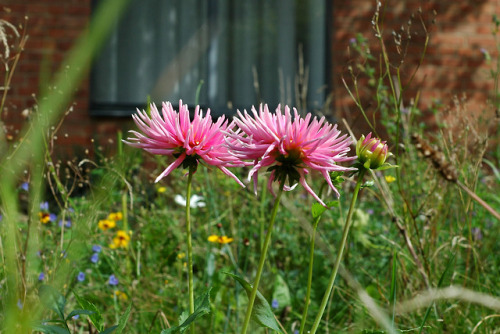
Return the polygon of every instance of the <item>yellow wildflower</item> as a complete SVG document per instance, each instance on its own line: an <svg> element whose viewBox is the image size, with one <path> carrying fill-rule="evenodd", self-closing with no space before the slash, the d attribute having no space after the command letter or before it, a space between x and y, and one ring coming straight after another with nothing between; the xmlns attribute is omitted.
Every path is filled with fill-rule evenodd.
<svg viewBox="0 0 500 334"><path fill-rule="evenodd" d="M116 226L116 222L114 220L104 219L105 220L100 220L98 224L99 229L105 231L109 229L113 228Z"/></svg>
<svg viewBox="0 0 500 334"><path fill-rule="evenodd" d="M181 259L185 258L186 254L184 252L180 252L181 253L178 253L177 257L179 258L177 259Z"/></svg>
<svg viewBox="0 0 500 334"><path fill-rule="evenodd" d="M123 218L123 214L120 212L113 212L109 214L107 219L109 220L118 221L122 220Z"/></svg>
<svg viewBox="0 0 500 334"><path fill-rule="evenodd" d="M117 290L115 290L115 294L119 300L123 300L124 301L128 300L128 298L127 294L121 291Z"/></svg>
<svg viewBox="0 0 500 334"><path fill-rule="evenodd" d="M127 248L130 241L130 236L127 232L122 230L118 230L115 237L113 239L113 243L108 246L112 249L115 249L120 247L123 248Z"/></svg>
<svg viewBox="0 0 500 334"><path fill-rule="evenodd" d="M162 186L158 188L157 191L158 193L162 193L166 192L167 188L163 186Z"/></svg>
<svg viewBox="0 0 500 334"><path fill-rule="evenodd" d="M235 239L224 236L211 235L208 237L208 241L213 243L226 244L231 242Z"/></svg>
<svg viewBox="0 0 500 334"><path fill-rule="evenodd" d="M396 179L396 178L390 175L387 175L386 174L385 179L387 183L391 183L395 181Z"/></svg>
<svg viewBox="0 0 500 334"><path fill-rule="evenodd" d="M50 214L45 212L39 212L38 215L39 215L39 219L41 223L46 224L51 221L50 216Z"/></svg>

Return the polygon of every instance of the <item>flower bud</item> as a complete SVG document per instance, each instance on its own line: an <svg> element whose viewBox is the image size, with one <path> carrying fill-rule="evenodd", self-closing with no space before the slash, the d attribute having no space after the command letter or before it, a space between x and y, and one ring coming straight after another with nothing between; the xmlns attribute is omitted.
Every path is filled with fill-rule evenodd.
<svg viewBox="0 0 500 334"><path fill-rule="evenodd" d="M385 162L389 154L388 147L385 141L383 143L380 139L371 137L371 133L369 133L366 138L363 134L358 141L356 147L356 153L358 157L359 162L367 169L376 169L382 166Z"/></svg>

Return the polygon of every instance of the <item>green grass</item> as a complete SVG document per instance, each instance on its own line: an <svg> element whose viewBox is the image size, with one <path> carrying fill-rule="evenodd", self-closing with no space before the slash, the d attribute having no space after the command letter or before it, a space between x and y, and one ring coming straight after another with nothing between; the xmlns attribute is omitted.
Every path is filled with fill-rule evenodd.
<svg viewBox="0 0 500 334"><path fill-rule="evenodd" d="M135 149L119 144L114 155L105 154L89 161L73 157L74 170L67 177L46 152L50 147L50 125L59 120L81 75L72 69L87 63L108 27L98 25L94 34L77 46L68 62L71 75L64 77L71 83L62 96L49 94L33 122L28 124L25 139L16 146L2 143L0 198L0 325L4 333L30 333L44 324L64 327L63 323L46 321L68 316L73 310L92 310L65 322L70 333L94 333L118 325L114 333L158 333L185 321L188 303L185 232L185 208L174 201L175 194L185 195L186 171L177 170L159 184L151 182L167 164L165 159L146 155ZM371 59L364 63L365 70L358 74L373 79L373 95L362 98L383 101L377 110L384 122L378 129L384 130L399 168L367 176L374 184L361 190L340 274L319 330L323 333L399 333L496 333L499 327L500 261L498 255L497 220L455 184L445 180L411 142L409 134L417 132L434 144L457 171L459 180L500 212L499 150L485 144L485 139L498 144L498 131L485 136L482 121L470 118L463 108L453 113L456 121L449 123L446 110L436 107L440 125L432 139L416 105L410 114L403 113L391 88L403 84L391 82L391 68L369 67ZM219 171L200 166L193 179L193 193L204 197L206 207L192 209L195 299L210 289L210 305L202 309L210 312L194 320L198 333L238 333L243 322L247 300L245 290L225 273L232 273L250 281L254 278L267 223L274 199L265 189L266 175L262 175L257 197L250 187L243 189ZM309 243L314 221L311 211L314 200L299 187L283 196L259 290L270 304L275 300L274 314L288 334L299 328L306 294L309 260ZM347 176L341 187L340 207L324 212L317 228L310 304L305 328L310 328L320 305L333 265L356 178ZM110 248L117 230L131 231L127 248ZM113 229L102 231L97 224L114 212L124 213ZM434 293L418 307L407 303L432 288L443 288L444 296ZM39 221L40 203L49 202L49 211L58 217L45 225ZM234 241L223 246L206 240L212 234L233 237ZM324 187L320 178L311 178L314 190ZM58 225L60 219L71 220L71 226L63 229ZM101 246L97 261L92 261L95 251L92 246ZM109 285L111 274L118 279L118 285ZM27 180L30 187L27 192L19 186ZM234 170L244 180L248 171ZM334 200L334 195L324 193L324 200ZM389 184L385 178L388 174L397 179ZM254 326L251 333L266 332ZM77 280L80 273L86 274L83 281ZM119 8L123 3L110 2Z"/></svg>

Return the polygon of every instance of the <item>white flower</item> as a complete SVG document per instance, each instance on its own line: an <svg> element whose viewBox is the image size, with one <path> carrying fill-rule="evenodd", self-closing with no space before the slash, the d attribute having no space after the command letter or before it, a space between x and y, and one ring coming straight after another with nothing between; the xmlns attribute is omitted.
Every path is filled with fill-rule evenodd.
<svg viewBox="0 0 500 334"><path fill-rule="evenodd" d="M204 202L204 198L195 194L191 196L190 203L190 207L193 208L205 207L206 203ZM174 198L175 203L176 203L182 206L186 206L186 200L183 196L179 195L175 195Z"/></svg>

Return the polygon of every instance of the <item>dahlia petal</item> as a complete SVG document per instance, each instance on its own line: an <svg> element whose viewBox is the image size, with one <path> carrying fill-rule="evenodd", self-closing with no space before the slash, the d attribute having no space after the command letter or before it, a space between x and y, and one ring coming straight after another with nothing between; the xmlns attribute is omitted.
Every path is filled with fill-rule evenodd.
<svg viewBox="0 0 500 334"><path fill-rule="evenodd" d="M296 108L292 109L285 105L282 111L280 104L271 114L267 105L260 104L258 112L253 105L250 113L238 111L236 116L225 131L225 144L232 155L242 160L254 160L253 166L249 172L248 179L254 179L254 188L259 170L266 166L276 165L276 168L291 168L297 170L300 176L299 181L315 199L324 204L308 185L304 177L310 170L320 172L325 178L329 176L329 172L338 170L345 171L353 168L338 166L338 162L354 160L346 154L350 151L351 140L337 129L337 125L333 125L327 122L324 116L319 119L309 114L302 118ZM272 170L268 183L268 188L272 191L271 185L276 179L277 172ZM283 188L288 191L294 188L287 186ZM294 178L296 176L288 175L288 177ZM331 179L326 181L331 185Z"/></svg>
<svg viewBox="0 0 500 334"><path fill-rule="evenodd" d="M300 184L305 188L307 192L311 194L321 205L327 208L328 208L326 205L317 195L310 187L307 183L305 179L305 177L301 171L299 171L299 173L301 176L299 180Z"/></svg>
<svg viewBox="0 0 500 334"><path fill-rule="evenodd" d="M329 186L335 193L338 199L340 196L340 194L336 187L334 186L332 182L329 174L327 170L326 172L325 170L321 172L323 175Z"/></svg>
<svg viewBox="0 0 500 334"><path fill-rule="evenodd" d="M226 168L222 166L217 167L225 174L233 178L237 183L243 187L245 187L245 185L239 179L239 178Z"/></svg>
<svg viewBox="0 0 500 334"><path fill-rule="evenodd" d="M186 157L186 154L183 153L171 164L156 178L155 183L156 183L163 178L169 174L169 173L180 165Z"/></svg>

